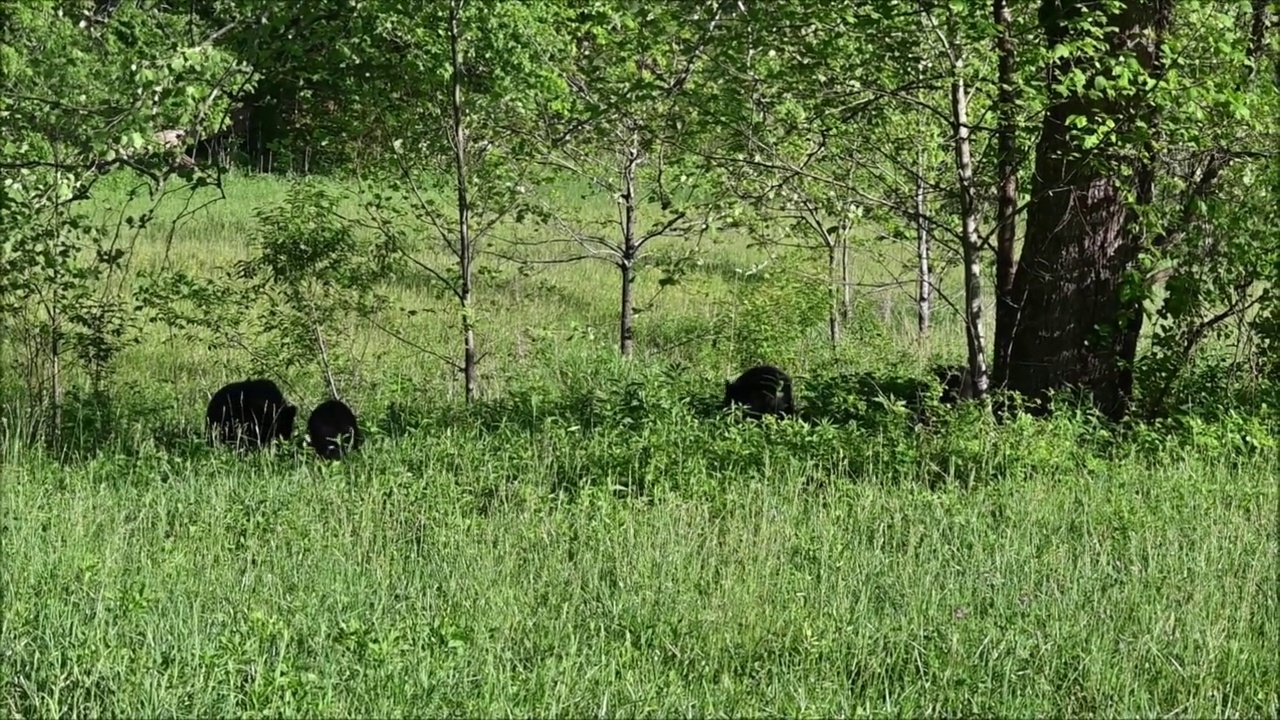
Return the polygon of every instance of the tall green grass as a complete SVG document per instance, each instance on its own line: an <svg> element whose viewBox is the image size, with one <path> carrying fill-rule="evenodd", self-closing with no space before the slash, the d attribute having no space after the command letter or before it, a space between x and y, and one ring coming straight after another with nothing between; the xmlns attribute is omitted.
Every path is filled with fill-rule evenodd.
<svg viewBox="0 0 1280 720"><path fill-rule="evenodd" d="M997 425L968 408L915 425L909 411L876 401L872 389L911 388L929 354L960 355L958 324L943 316L930 349L911 338L911 307L901 298L864 293L845 345L825 347L821 317L790 315L797 327L724 329L733 302L769 296L785 316L789 287L740 278L763 254L730 235L708 247L702 270L664 293L639 323L640 357L629 363L613 357L616 277L603 265L553 266L527 277L506 268L482 284L483 398L463 408L455 373L369 326L355 329L363 374L343 389L370 434L360 453L341 463L322 463L296 443L247 457L204 446L198 435L208 393L245 372L245 357L154 326L117 360L107 402L73 386L67 405L68 444L56 453L16 442L22 413L7 411L1 431L0 706L9 716L459 716L888 715L1261 717L1280 711L1280 619L1277 570L1280 458L1262 425L1248 417L1114 432L1077 413ZM256 204L283 197L275 180L236 178L227 198L169 232L157 224L137 238L138 263L207 272L245 253ZM761 347L787 359L807 421L743 423L713 416L722 381ZM444 352L458 344L448 307L413 286L396 288L400 300L438 309L404 324L414 341ZM304 414L325 395L317 372L303 368L280 377ZM870 283L893 272L867 260L861 278Z"/></svg>

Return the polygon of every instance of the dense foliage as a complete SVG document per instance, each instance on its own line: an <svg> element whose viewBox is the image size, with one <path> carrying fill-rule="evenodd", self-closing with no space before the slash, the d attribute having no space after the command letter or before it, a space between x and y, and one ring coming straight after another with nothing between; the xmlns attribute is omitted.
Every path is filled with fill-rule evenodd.
<svg viewBox="0 0 1280 720"><path fill-rule="evenodd" d="M474 400L483 349L472 320L475 288L497 257L526 266L600 258L620 269L619 348L630 357L637 343L635 319L651 301L634 293L641 268L656 265L664 284L679 282L716 228L733 229L754 241L826 258L826 270L808 280L826 290L829 340L837 347L854 311L854 254L894 264L904 286L914 274L920 334L926 336L936 295L963 314L975 391L1012 390L1034 404L1053 391L1084 390L1109 417L1169 415L1190 398L1187 370L1223 341L1232 344L1233 388L1265 391L1276 310L1268 272L1280 251L1276 222L1277 34L1273 3L1127 2L943 3L684 2L657 8L614 2L280 3L260 0L191 3L186 6L46 1L3 4L3 245L4 321L23 342L26 367L48 367L46 383L25 377L34 402L56 410L66 359L90 368L96 379L129 334L130 229L144 227L153 216L89 218L75 210L105 173L136 173L156 198L186 184L218 184L224 167L356 177L364 210L345 220L377 231L385 272L422 273L455 299L466 352L455 361ZM569 216L564 192L619 197L621 212L609 223ZM963 293L949 297L945 275L953 260L961 265ZM994 336L983 307L998 296ZM677 239L655 252L651 239Z"/></svg>

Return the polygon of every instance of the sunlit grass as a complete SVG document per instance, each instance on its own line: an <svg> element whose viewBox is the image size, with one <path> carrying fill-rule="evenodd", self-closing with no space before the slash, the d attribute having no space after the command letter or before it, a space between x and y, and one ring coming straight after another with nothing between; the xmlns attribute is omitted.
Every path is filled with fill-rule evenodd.
<svg viewBox="0 0 1280 720"><path fill-rule="evenodd" d="M342 463L323 463L295 444L246 458L202 445L197 436L209 392L245 374L246 359L236 348L203 346L166 327L149 326L113 367L108 408L68 406L77 441L63 457L16 444L11 428L1 427L0 704L8 715L212 716L283 715L524 717L621 715L807 716L883 715L1264 717L1280 710L1277 452L1240 445L1241 430L1209 427L1182 440L1151 433L1120 442L1082 417L992 425L973 414L943 418L926 431L887 411L854 407L832 422L742 424L707 416L736 357L711 330L745 286L734 277L766 256L728 232L705 248L702 269L664 292L639 318L639 358L629 364L615 358L617 273L604 263L545 266L525 277L508 266L480 286L481 347L486 350L481 404L464 411L456 372L368 324L341 351L359 356L362 374L343 389L370 434L362 452ZM819 317L788 348L801 405L817 406L814 388L839 385L838 372L911 373L932 353L960 357L960 324L940 313L930 345L917 343L908 290L860 291L859 314L841 348L828 349ZM168 229L161 220L136 237L135 271L168 266L209 274L248 254L255 207L285 197L277 180L237 176L223 201ZM460 339L447 302L408 285L389 288L396 302L431 309L398 326L417 345L456 354ZM314 367L280 375L289 397L307 412L326 395ZM859 283L885 283L894 275L879 259L860 263ZM657 273L642 274L640 298L657 292Z"/></svg>

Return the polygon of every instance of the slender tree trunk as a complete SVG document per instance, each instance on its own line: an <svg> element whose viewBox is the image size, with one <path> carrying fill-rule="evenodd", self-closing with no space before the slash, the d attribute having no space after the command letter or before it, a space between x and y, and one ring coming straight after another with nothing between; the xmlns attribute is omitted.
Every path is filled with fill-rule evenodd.
<svg viewBox="0 0 1280 720"><path fill-rule="evenodd" d="M63 423L63 390L61 358L62 353L60 299L59 294L55 288L54 301L51 307L50 318L49 354L50 364L50 419L51 423L49 437L51 446L60 448Z"/></svg>
<svg viewBox="0 0 1280 720"><path fill-rule="evenodd" d="M1043 400L1051 390L1075 387L1090 391L1096 409L1116 420L1129 411L1124 370L1132 364L1137 345L1126 340L1122 280L1140 251L1136 234L1127 231L1132 218L1121 182L1121 154L1104 145L1085 152L1067 123L1074 116L1115 120L1122 134L1132 121L1151 114L1149 103L1137 92L1127 97L1103 99L1074 92L1052 100L1044 115L1028 209L1026 239L1013 286L1013 300L1018 309L1011 332L1007 364L998 367L997 383L1034 400ZM1141 68L1150 71L1172 14L1173 0L1128 0L1113 17L1103 17L1096 4L1087 0L1043 0L1039 17L1050 49L1081 39L1080 16L1095 15L1094 27L1107 27L1103 39L1113 50L1132 49ZM1088 71L1093 59L1066 54L1053 63L1048 81L1051 86L1078 68Z"/></svg>
<svg viewBox="0 0 1280 720"><path fill-rule="evenodd" d="M1012 295L1016 264L1016 221L1018 202L1018 177L1019 155L1017 144L1017 106L1018 94L1016 84L1015 49L1012 32L1012 17L1007 0L993 0L993 13L997 29L996 48L998 57L997 138L997 167L998 181L996 247L996 354L995 363L997 367L1007 364L1010 338L1017 311Z"/></svg>
<svg viewBox="0 0 1280 720"><path fill-rule="evenodd" d="M852 290L850 260L850 249L847 232L840 239L840 280L842 289L841 298L840 316L843 323L848 323L852 315Z"/></svg>
<svg viewBox="0 0 1280 720"><path fill-rule="evenodd" d="M956 46L951 91L955 158L959 183L964 263L966 339L973 398L982 398L988 389L988 373L986 357L986 345L983 324L980 241L978 236L971 141L971 130L968 117L968 99L962 74L963 62L960 56L961 49Z"/></svg>
<svg viewBox="0 0 1280 720"><path fill-rule="evenodd" d="M311 321L313 330L317 343L323 376L330 393L331 399L340 399L336 386L331 366L326 342L323 335L323 330L319 323L315 323L314 316Z"/></svg>
<svg viewBox="0 0 1280 720"><path fill-rule="evenodd" d="M918 336L920 340L927 339L930 330L932 298L932 283L930 230L926 213L925 160L925 149L918 151L917 173L915 187L916 226L918 262L917 311Z"/></svg>
<svg viewBox="0 0 1280 720"><path fill-rule="evenodd" d="M457 251L460 273L457 295L460 303L460 313L464 344L463 372L466 402L473 402L477 395L477 369L478 355L476 347L473 300L473 262L476 255L471 234L467 158L467 136L462 87L462 63L460 55L460 26L461 0L451 2L449 35L452 68L451 87L451 109L454 140L458 226L458 242Z"/></svg>
<svg viewBox="0 0 1280 720"><path fill-rule="evenodd" d="M929 223L927 217L926 178L927 152L925 146L921 145L917 152L915 187L915 222L916 226L918 271L917 283L917 317L918 339L921 343L927 340L930 331L932 306L933 280L931 265L931 239ZM926 130L928 119L922 115L918 121L922 138L927 137ZM922 55L918 65L919 74L923 77L927 71L927 63ZM930 29L927 19L922 12L922 20L926 33Z"/></svg>
<svg viewBox="0 0 1280 720"><path fill-rule="evenodd" d="M634 350L634 292L635 264L639 251L637 236L637 216L636 171L640 156L637 138L633 135L626 152L621 175L622 190L621 203L622 252L618 262L621 273L621 303L619 321L619 349L623 357L632 357Z"/></svg>
<svg viewBox="0 0 1280 720"><path fill-rule="evenodd" d="M633 297L634 289L635 271L633 259L623 258L618 265L621 275L621 287L620 300L621 304L619 348L622 356L628 358L632 357L634 352L634 301Z"/></svg>
<svg viewBox="0 0 1280 720"><path fill-rule="evenodd" d="M829 306L829 340L833 348L838 346L841 335L840 303L839 284L840 280L838 242L829 238L826 244L828 269L827 281Z"/></svg>

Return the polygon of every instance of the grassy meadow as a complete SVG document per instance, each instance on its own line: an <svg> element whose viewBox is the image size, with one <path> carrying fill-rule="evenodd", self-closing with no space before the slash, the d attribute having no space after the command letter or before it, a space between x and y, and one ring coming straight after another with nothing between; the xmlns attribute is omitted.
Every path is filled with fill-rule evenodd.
<svg viewBox="0 0 1280 720"><path fill-rule="evenodd" d="M522 272L511 262L487 259L477 296L482 400L465 408L460 375L421 350L461 356L454 307L418 277L389 278L384 289L397 309L333 334L340 389L369 435L361 452L340 463L321 462L298 442L244 458L202 442L204 404L217 387L255 371L245 351L147 322L114 362L104 402L74 370L66 410L68 446L55 453L18 441L26 412L9 385L0 433L0 710L9 716L265 716L460 717L976 715L984 716L1273 717L1280 711L1279 454L1263 421L1234 415L1114 432L1076 411L996 425L972 407L938 412L926 428L874 393L922 380L929 362L962 359L962 327L943 305L928 344L916 342L911 288L881 287L909 274L909 259L864 242L853 265L857 300L840 347L827 343L822 292L811 292L822 264L793 252L775 257L728 232L704 240L696 268L661 292L657 272L641 271L636 359L617 359L617 270L604 263L554 264ZM157 222L137 235L131 273L174 267L201 276L248 256L257 207L285 197L281 180L232 177L225 198L177 224ZM712 415L724 381L755 361L776 362L792 372L808 421L744 423ZM328 392L315 365L272 372L304 417ZM605 217L613 208L584 202L579 212ZM172 219L182 204L171 200L160 214ZM102 213L123 194L103 196Z"/></svg>

